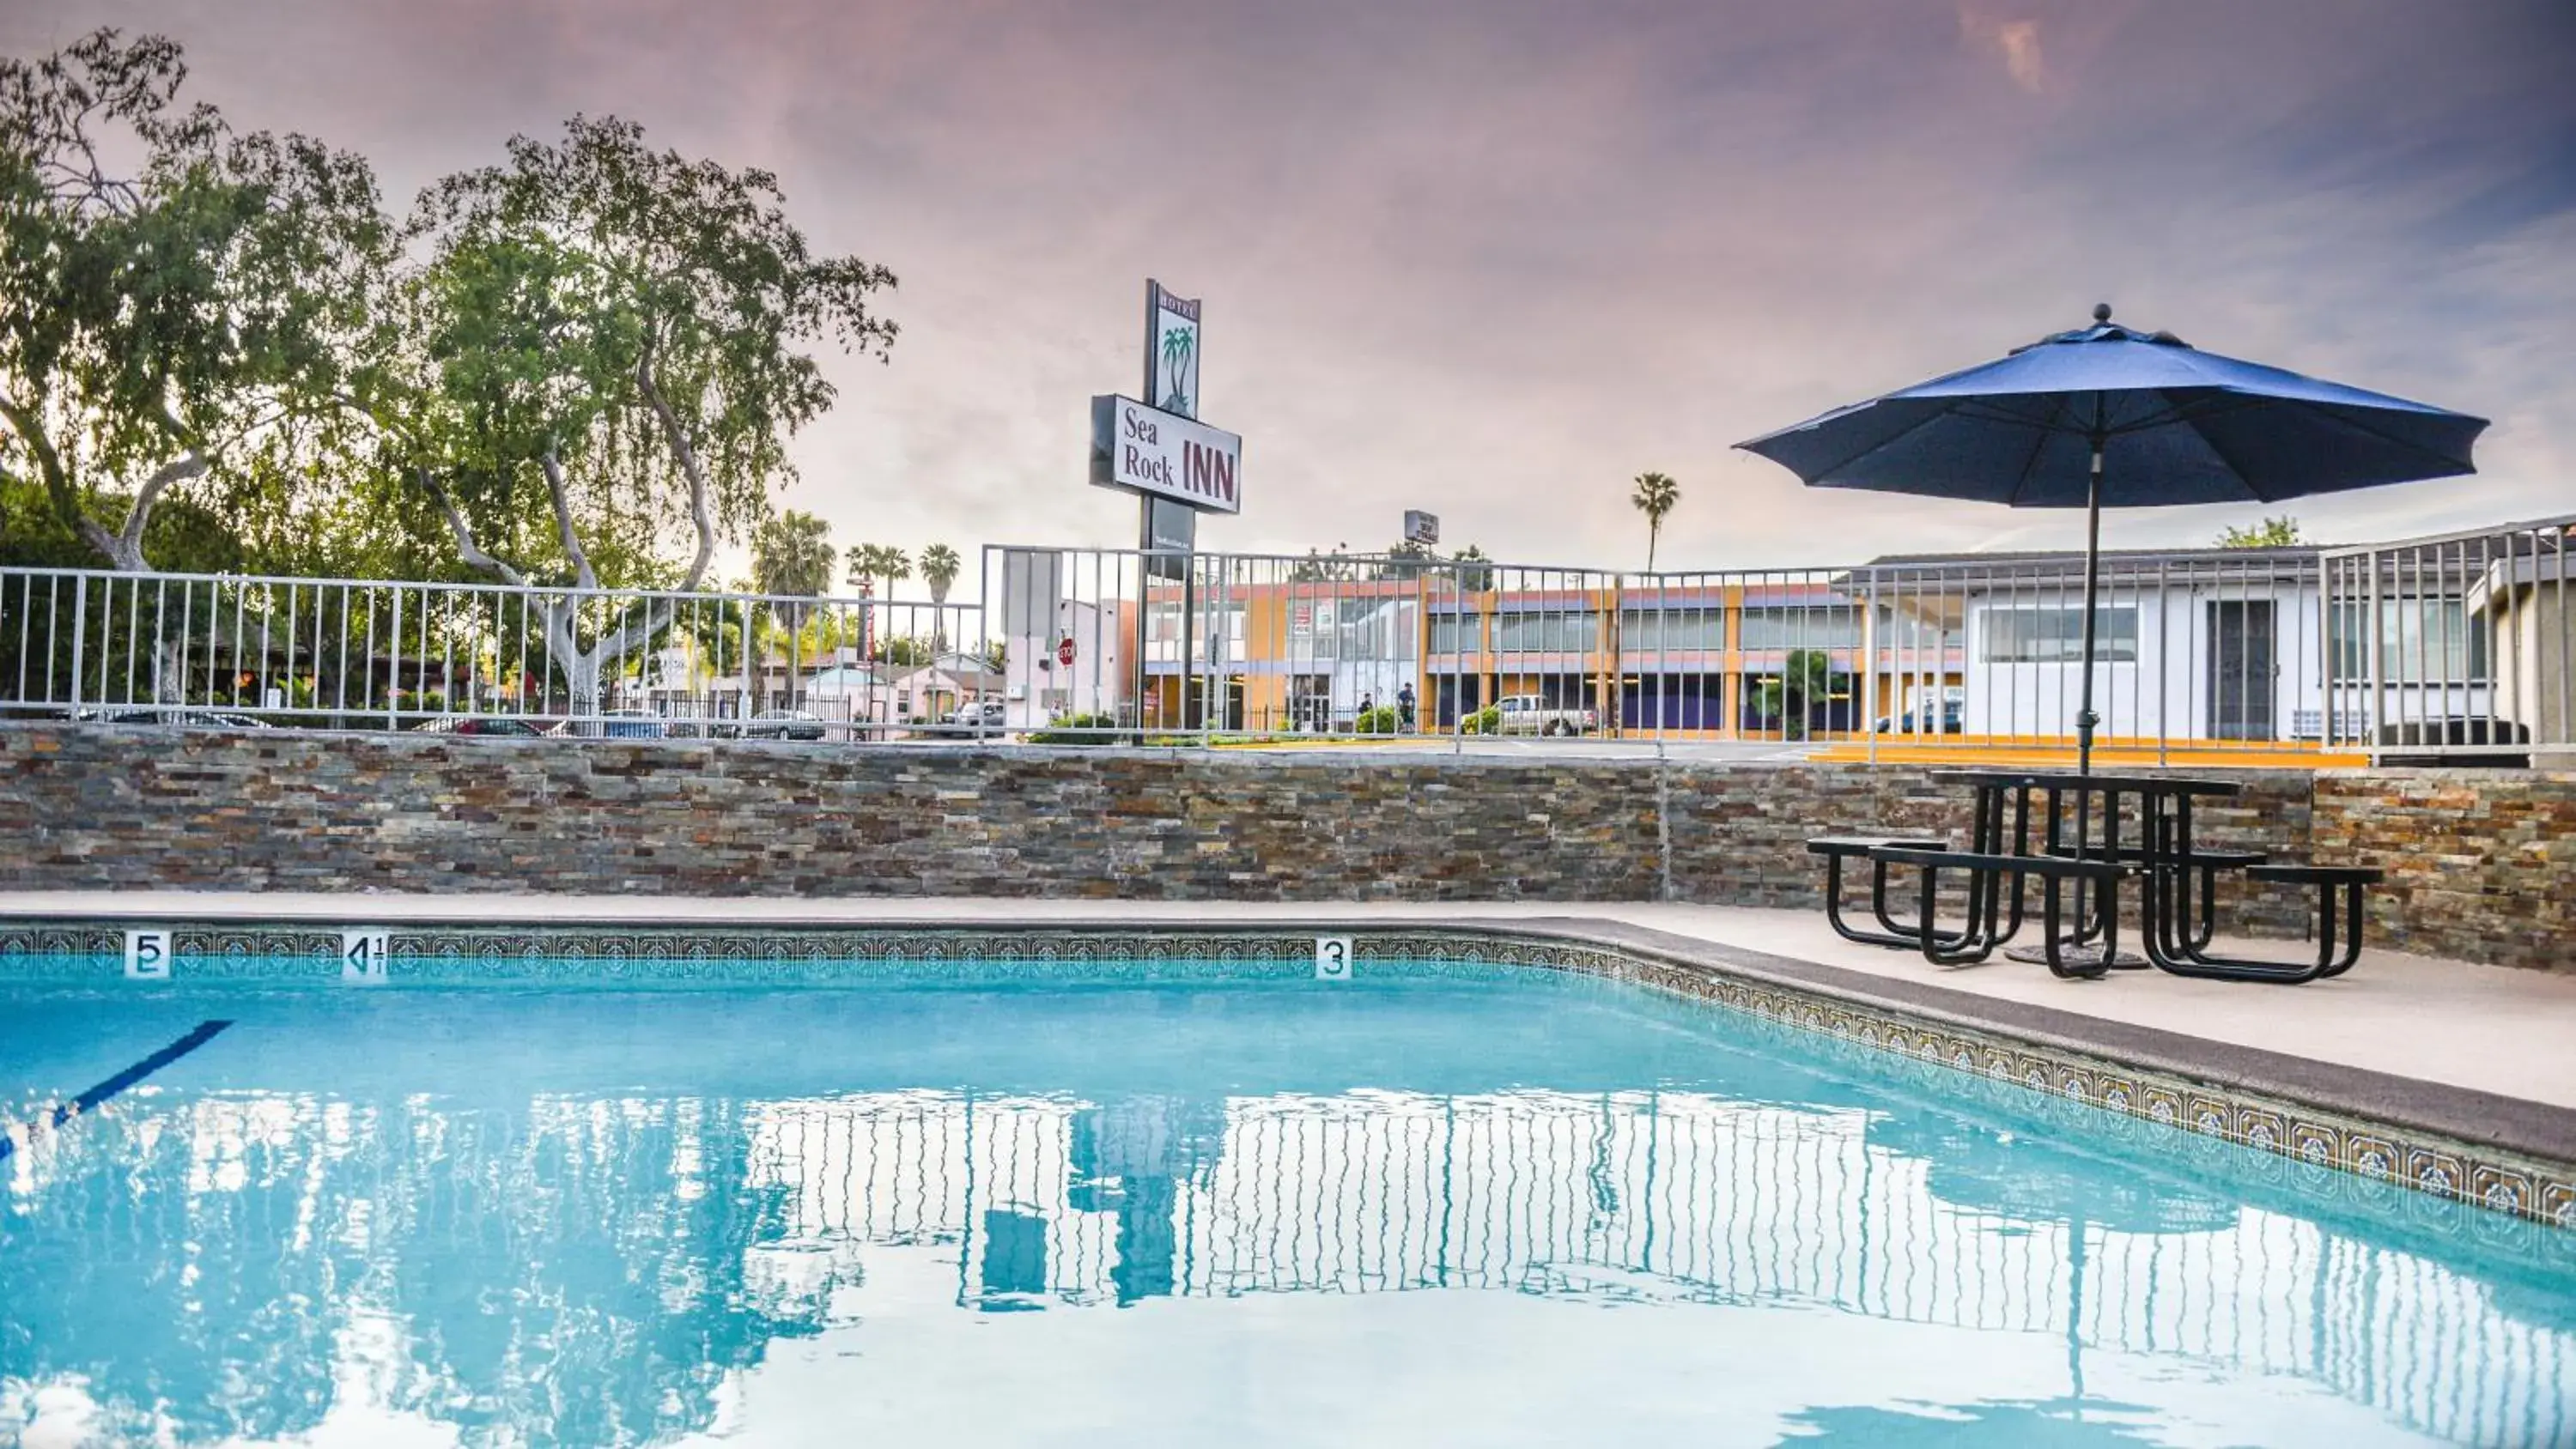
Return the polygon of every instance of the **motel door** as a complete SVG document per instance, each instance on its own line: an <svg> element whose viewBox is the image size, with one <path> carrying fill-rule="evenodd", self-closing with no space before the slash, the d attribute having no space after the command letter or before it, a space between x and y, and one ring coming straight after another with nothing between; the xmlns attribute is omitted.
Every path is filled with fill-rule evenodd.
<svg viewBox="0 0 2576 1449"><path fill-rule="evenodd" d="M2207 696L2210 702L2209 735L2215 739L2266 740L2274 738L2277 689L2275 658L2274 603L2269 600L2224 600L2210 603Z"/></svg>

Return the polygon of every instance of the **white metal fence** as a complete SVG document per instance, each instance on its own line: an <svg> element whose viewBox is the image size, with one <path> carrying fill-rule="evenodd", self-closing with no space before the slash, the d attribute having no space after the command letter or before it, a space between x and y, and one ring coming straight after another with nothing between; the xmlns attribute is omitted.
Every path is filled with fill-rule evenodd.
<svg viewBox="0 0 2576 1449"><path fill-rule="evenodd" d="M1857 567L1638 574L1477 560L1197 554L992 546L974 598L951 602L0 569L0 713L117 721L662 737L918 742L981 738L1193 744L1345 736L1695 742L1878 756L1891 745L2064 748L2081 688L2082 567L2068 554L1883 559ZM2368 547L2111 554L2104 559L2095 682L2103 745L2157 758L2196 748L2511 759L2570 743L2576 634L2564 557L2576 518Z"/></svg>
<svg viewBox="0 0 2576 1449"><path fill-rule="evenodd" d="M993 674L974 605L661 591L602 591L312 578L137 574L48 569L0 569L0 712L104 722L642 737L864 738L911 730L972 733L984 726L961 706L989 693Z"/></svg>
<svg viewBox="0 0 2576 1449"><path fill-rule="evenodd" d="M2326 551L2322 559L2330 738L2391 754L2515 756L2576 741L2576 687L2569 670L2576 657L2576 589L2570 589L2569 548L2576 539L2576 518L2561 518L2502 528Z"/></svg>

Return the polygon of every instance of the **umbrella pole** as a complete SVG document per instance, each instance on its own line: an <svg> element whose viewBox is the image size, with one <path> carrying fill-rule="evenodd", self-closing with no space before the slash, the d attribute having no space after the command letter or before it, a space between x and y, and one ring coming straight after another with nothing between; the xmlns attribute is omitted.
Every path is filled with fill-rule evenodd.
<svg viewBox="0 0 2576 1449"><path fill-rule="evenodd" d="M2088 487L2088 530L2085 563L2081 653L2082 671L2079 711L2076 718L2079 746L2079 774L2090 774L2095 733L2099 718L2094 707L2094 685L2099 572L2101 494L2105 440L2097 434L2092 440L2091 463Z"/></svg>

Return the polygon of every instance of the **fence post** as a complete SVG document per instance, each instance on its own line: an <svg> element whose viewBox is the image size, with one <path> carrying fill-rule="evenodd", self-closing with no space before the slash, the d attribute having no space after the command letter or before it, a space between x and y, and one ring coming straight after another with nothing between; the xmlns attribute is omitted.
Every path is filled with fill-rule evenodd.
<svg viewBox="0 0 2576 1449"><path fill-rule="evenodd" d="M2317 738L2320 750L2331 751L2337 743L2334 714L2336 698L2336 665L2333 657L2334 635L2334 592L2338 575L2332 554L2320 552L2317 562L2316 636L2318 653L2312 667L2319 690L2318 698L2320 707Z"/></svg>
<svg viewBox="0 0 2576 1449"><path fill-rule="evenodd" d="M1868 570L1861 638L1863 675L1860 725L1867 738L1866 759L1873 765L1878 762L1877 697L1880 611L1877 569ZM1938 702L1946 710L1946 698Z"/></svg>
<svg viewBox="0 0 2576 1449"><path fill-rule="evenodd" d="M2366 698L2369 702L2364 719L2364 745L2374 766L2379 762L2378 746L2384 724L2386 703L2383 658L2384 606L2381 589L2381 564L2378 550L2374 547L2363 554L2367 575L2368 619L2363 634L2367 651L2365 660Z"/></svg>
<svg viewBox="0 0 2576 1449"><path fill-rule="evenodd" d="M72 718L77 720L82 702L85 670L86 603L88 576L86 572L75 575L75 603L70 702Z"/></svg>
<svg viewBox="0 0 2576 1449"><path fill-rule="evenodd" d="M399 713L404 591L398 582L393 589L393 603L389 658L389 672L387 706L387 728L389 732L400 730Z"/></svg>
<svg viewBox="0 0 2576 1449"><path fill-rule="evenodd" d="M2170 644L2173 628L2168 562L2160 560L2157 566L2158 656L2157 660L2158 706L2157 756L2159 768L2169 766ZM2196 596L2185 605L2183 625L2187 632L2197 627L2199 613Z"/></svg>

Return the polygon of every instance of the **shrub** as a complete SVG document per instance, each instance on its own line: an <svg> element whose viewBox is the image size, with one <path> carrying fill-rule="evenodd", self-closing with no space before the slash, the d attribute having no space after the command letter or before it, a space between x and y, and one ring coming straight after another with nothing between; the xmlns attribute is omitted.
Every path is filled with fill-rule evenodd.
<svg viewBox="0 0 2576 1449"><path fill-rule="evenodd" d="M1355 720L1354 729L1357 734L1395 734L1398 730L1398 710L1392 706L1379 706L1359 713Z"/></svg>
<svg viewBox="0 0 2576 1449"><path fill-rule="evenodd" d="M1125 742L1119 735L1104 732L1117 729L1117 720L1109 714L1075 714L1052 719L1047 727L1030 733L1026 739L1034 744L1111 745Z"/></svg>
<svg viewBox="0 0 2576 1449"><path fill-rule="evenodd" d="M1461 722L1461 729L1464 734L1495 735L1501 732L1501 714L1498 707L1490 705L1466 715Z"/></svg>

